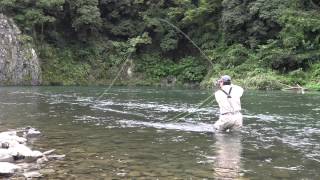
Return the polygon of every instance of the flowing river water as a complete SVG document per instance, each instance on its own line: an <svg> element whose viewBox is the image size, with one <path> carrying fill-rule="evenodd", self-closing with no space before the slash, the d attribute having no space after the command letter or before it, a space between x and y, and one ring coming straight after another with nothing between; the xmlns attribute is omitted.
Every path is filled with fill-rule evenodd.
<svg viewBox="0 0 320 180"><path fill-rule="evenodd" d="M240 133L217 134L213 133L212 125L218 118L218 108L216 103L199 109L196 108L200 102L210 96L210 92L199 90L144 88L130 87L113 87L101 100L96 100L100 93L104 91L104 87L0 87L0 130L30 126L37 128L42 132L42 136L35 140L32 146L36 149L43 150L56 149L56 154L66 154L65 160L51 162L47 168L52 168L55 172L46 176L47 179L223 179L320 179L320 92L308 92L304 94L296 94L291 92L271 91L246 91L242 99L244 119L244 128ZM178 122L166 121L170 117L186 111L194 114Z"/></svg>

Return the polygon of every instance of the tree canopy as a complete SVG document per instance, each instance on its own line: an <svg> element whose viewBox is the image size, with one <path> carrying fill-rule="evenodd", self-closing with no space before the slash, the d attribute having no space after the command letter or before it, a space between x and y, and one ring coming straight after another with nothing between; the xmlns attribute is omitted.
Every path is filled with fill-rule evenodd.
<svg viewBox="0 0 320 180"><path fill-rule="evenodd" d="M177 77L185 73L185 62L197 66L191 70L192 78L182 78L181 82L199 82L223 72L232 73L240 79L248 76L248 68L267 69L281 76L290 76L290 73L306 74L313 84L319 83L319 76L314 72L319 63L320 49L320 5L318 1L312 0L174 0L40 0L1 0L0 5L0 10L14 19L25 34L32 36L39 48L40 55L44 62L44 71L55 62L57 67L68 61L76 64L81 60L89 72L85 75L88 80L90 72L94 72L94 79L107 78L103 73L111 69L121 61L123 55L133 52L137 63L136 67L152 68L150 63L143 62L146 58L151 59L158 63L157 68L161 73L151 75L157 80L171 75ZM183 35L176 30L173 26L177 27L183 32L206 53L215 66L210 68L195 46ZM308 82L292 78L288 83L304 83ZM169 69L158 67L161 64L172 64ZM59 51L57 54L47 51ZM205 71L200 75L198 71ZM139 68L135 69L139 74ZM51 61L47 59L56 59Z"/></svg>

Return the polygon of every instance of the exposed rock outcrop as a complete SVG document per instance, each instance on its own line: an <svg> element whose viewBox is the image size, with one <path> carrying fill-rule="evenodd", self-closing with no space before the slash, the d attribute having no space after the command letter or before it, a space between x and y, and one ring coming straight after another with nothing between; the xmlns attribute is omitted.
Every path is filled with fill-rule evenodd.
<svg viewBox="0 0 320 180"><path fill-rule="evenodd" d="M41 82L41 70L38 58L36 53L32 46L26 39L28 39L27 36L21 34L21 32L11 19L0 13L0 85L39 85Z"/></svg>

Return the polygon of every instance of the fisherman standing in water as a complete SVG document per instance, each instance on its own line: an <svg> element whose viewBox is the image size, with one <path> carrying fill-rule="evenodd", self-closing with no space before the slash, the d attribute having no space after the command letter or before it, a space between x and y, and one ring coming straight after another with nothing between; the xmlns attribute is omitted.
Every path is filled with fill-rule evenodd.
<svg viewBox="0 0 320 180"><path fill-rule="evenodd" d="M217 82L217 85L219 89L215 92L215 98L219 106L220 112L219 120L214 124L214 127L216 131L225 131L236 130L241 128L243 123L243 118L241 112L241 104L240 99L244 91L242 87L232 84L231 83L231 77L227 75L223 75Z"/></svg>

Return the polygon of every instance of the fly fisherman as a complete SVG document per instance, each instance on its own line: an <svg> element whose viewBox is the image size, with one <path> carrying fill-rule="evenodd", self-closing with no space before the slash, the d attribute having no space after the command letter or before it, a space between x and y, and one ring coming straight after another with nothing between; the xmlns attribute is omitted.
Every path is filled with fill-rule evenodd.
<svg viewBox="0 0 320 180"><path fill-rule="evenodd" d="M231 83L231 77L227 75L223 75L217 82L216 86L217 85L219 89L215 92L215 98L219 106L220 112L219 120L214 124L214 127L216 131L223 131L236 130L241 128L243 123L243 118L241 112L241 104L240 99L244 91L242 87L232 84Z"/></svg>

